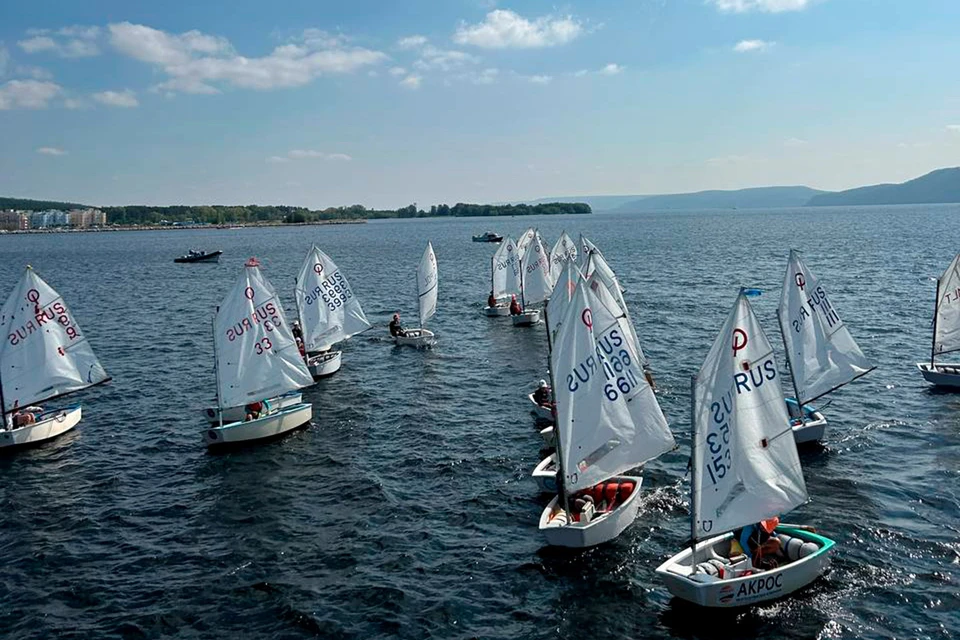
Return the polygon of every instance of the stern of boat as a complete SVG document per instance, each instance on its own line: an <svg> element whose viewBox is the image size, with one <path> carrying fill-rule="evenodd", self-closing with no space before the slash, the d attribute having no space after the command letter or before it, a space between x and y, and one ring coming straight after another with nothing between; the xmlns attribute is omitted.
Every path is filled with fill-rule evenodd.
<svg viewBox="0 0 960 640"><path fill-rule="evenodd" d="M586 548L598 545L614 539L634 522L638 514L640 504L638 500L641 491L642 477L618 476L609 480L628 481L634 483L634 489L629 497L612 511L595 517L588 523L576 522L568 523L560 505L560 496L555 496L543 511L539 523L539 529L544 536L548 545L571 548Z"/></svg>

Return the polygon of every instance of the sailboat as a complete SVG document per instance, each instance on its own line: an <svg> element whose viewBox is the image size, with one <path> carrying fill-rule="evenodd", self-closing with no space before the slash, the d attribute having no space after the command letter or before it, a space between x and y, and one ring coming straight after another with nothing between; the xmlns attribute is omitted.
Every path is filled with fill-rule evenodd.
<svg viewBox="0 0 960 640"><path fill-rule="evenodd" d="M371 327L349 283L332 259L314 245L306 256L298 276L295 293L298 315L303 332L304 347L307 354L307 367L314 378L329 376L340 369L342 352L331 348L335 344L364 331Z"/></svg>
<svg viewBox="0 0 960 640"><path fill-rule="evenodd" d="M56 437L73 429L81 421L82 412L80 404L54 409L31 411L30 405L55 399L106 382L110 380L65 302L31 267L27 266L25 272L0 311L0 331L5 336L0 348L0 448L39 443ZM30 412L34 419L33 423L14 426L14 416L8 415L14 410Z"/></svg>
<svg viewBox="0 0 960 640"><path fill-rule="evenodd" d="M806 502L807 494L797 450L787 418L787 412L774 353L742 289L727 319L692 384L691 545L659 566L656 571L674 596L705 607L736 607L778 598L806 586L823 573L829 562L828 553L835 542L797 525L779 525L771 533L779 538L783 554L779 567L767 570L752 566L751 557L730 553L735 530L782 514Z"/></svg>
<svg viewBox="0 0 960 640"><path fill-rule="evenodd" d="M522 313L512 316L514 326L532 326L540 322L540 313L538 309L528 308L528 305L534 305L542 303L550 296L553 286L550 277L550 261L539 234L535 232L532 240L528 243L520 261L520 292Z"/></svg>
<svg viewBox="0 0 960 640"><path fill-rule="evenodd" d="M518 252L522 257L528 246L538 234L537 229L530 227L518 238L517 243Z"/></svg>
<svg viewBox="0 0 960 640"><path fill-rule="evenodd" d="M567 261L577 261L578 252L576 244L564 230L550 252L550 277L552 282L556 283L559 279L564 266Z"/></svg>
<svg viewBox="0 0 960 640"><path fill-rule="evenodd" d="M438 272L436 259L432 245L429 241L417 269L417 283L419 314L419 329L406 330L404 336L395 336L395 343L400 346L406 346L421 347L431 345L435 340L434 333L423 327L427 320L435 314L437 305L438 281Z"/></svg>
<svg viewBox="0 0 960 640"><path fill-rule="evenodd" d="M787 400L795 442L800 444L818 441L822 438L827 421L820 411L808 404L869 373L876 367L865 357L836 311L823 287L802 261L798 251L791 250L777 315L795 394L794 398Z"/></svg>
<svg viewBox="0 0 960 640"><path fill-rule="evenodd" d="M960 364L935 363L936 356L940 356L960 350L960 254L958 254L941 277L937 281L935 308L933 319L933 333L930 363L916 363L925 380L937 386L948 388L960 388Z"/></svg>
<svg viewBox="0 0 960 640"><path fill-rule="evenodd" d="M560 380L562 384L556 388L558 474L562 491L542 511L539 526L549 545L578 548L589 547L614 539L637 518L642 477L623 474L671 450L676 445L653 391L644 379L639 359L622 311L597 277L579 280L561 321L551 355L551 378Z"/></svg>
<svg viewBox="0 0 960 640"><path fill-rule="evenodd" d="M491 261L491 292L497 302L496 306L492 307L488 305L484 307L485 314L490 317L505 316L509 315L509 297L520 292L520 254L514 241L509 237L501 242Z"/></svg>
<svg viewBox="0 0 960 640"><path fill-rule="evenodd" d="M276 292L260 271L260 262L250 257L237 281L218 307L214 320L214 348L218 407L246 406L314 384L313 379L300 353ZM262 409L260 416L250 420L225 423L220 411L220 423L208 429L204 435L205 443L211 447L241 443L275 437L309 423L312 417L312 404L301 403L281 408L269 407L269 400Z"/></svg>

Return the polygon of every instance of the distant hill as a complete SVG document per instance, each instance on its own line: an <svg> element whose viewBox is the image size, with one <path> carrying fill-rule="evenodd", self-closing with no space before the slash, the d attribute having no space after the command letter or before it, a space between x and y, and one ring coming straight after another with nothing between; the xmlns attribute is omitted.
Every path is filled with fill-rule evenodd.
<svg viewBox="0 0 960 640"><path fill-rule="evenodd" d="M804 206L813 197L826 192L803 186L777 186L742 189L738 190L713 190L691 193L648 196L641 199L625 202L615 209L619 212L630 212L664 210L777 208Z"/></svg>
<svg viewBox="0 0 960 640"><path fill-rule="evenodd" d="M587 203L594 211L607 211L612 210L627 202L648 197L643 195L599 195L595 196L573 196L542 198L535 200L522 202L516 204L527 204L532 205L558 203Z"/></svg>
<svg viewBox="0 0 960 640"><path fill-rule="evenodd" d="M857 188L838 192L826 193L812 197L806 206L842 206L908 204L954 203L960 202L960 167L936 170L920 177L898 184L882 184Z"/></svg>
<svg viewBox="0 0 960 640"><path fill-rule="evenodd" d="M11 209L34 211L40 211L50 209L56 209L63 210L87 208L86 205L75 203L26 199L18 198L0 197L0 210Z"/></svg>

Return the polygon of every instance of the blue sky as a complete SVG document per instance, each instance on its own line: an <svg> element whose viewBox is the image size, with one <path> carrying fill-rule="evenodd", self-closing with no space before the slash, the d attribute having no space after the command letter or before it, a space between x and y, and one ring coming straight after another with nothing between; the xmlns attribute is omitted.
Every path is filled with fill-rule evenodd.
<svg viewBox="0 0 960 640"><path fill-rule="evenodd" d="M565 3L485 0L164 2L38 0L32 3L6 3L0 12L0 195L65 199L94 204L257 203L320 207L360 203L370 206L515 200L560 195L657 193L784 184L833 189L908 179L938 167L960 165L960 92L956 70L960 57L960 2L951 0L619 0Z"/></svg>

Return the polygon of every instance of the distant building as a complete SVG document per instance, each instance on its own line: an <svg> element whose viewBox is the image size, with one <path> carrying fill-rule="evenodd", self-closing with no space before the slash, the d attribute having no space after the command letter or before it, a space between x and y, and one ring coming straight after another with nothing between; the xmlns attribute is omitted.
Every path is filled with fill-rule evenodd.
<svg viewBox="0 0 960 640"><path fill-rule="evenodd" d="M67 212L67 223L70 227L83 228L94 226L102 226L106 224L106 216L103 211L96 209L78 209Z"/></svg>
<svg viewBox="0 0 960 640"><path fill-rule="evenodd" d="M11 210L0 211L0 230L13 231L29 229L29 218L26 212Z"/></svg>
<svg viewBox="0 0 960 640"><path fill-rule="evenodd" d="M41 229L66 226L68 224L67 217L67 213L63 211L54 209L43 211L38 211L30 213L30 228L35 229Z"/></svg>

